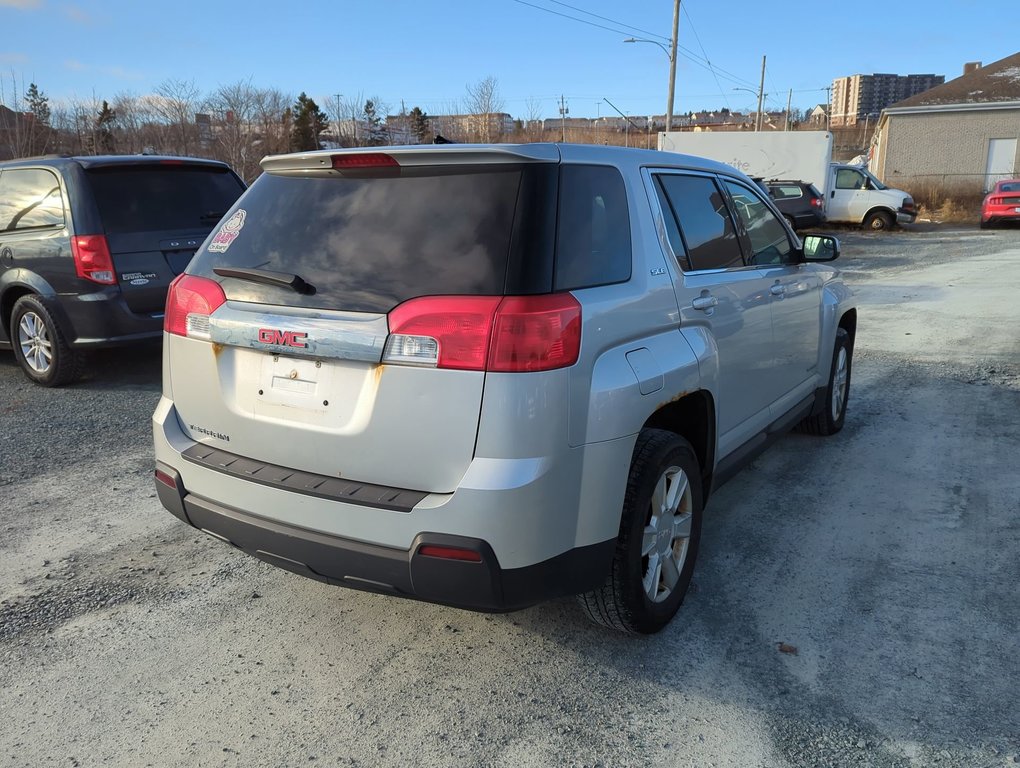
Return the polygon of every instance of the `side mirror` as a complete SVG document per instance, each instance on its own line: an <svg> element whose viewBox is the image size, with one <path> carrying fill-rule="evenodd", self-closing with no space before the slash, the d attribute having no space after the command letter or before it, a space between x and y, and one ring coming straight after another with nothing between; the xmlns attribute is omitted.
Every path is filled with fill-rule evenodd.
<svg viewBox="0 0 1020 768"><path fill-rule="evenodd" d="M805 262L823 262L832 261L840 256L840 247L838 239L831 235L812 235L804 235L802 250Z"/></svg>

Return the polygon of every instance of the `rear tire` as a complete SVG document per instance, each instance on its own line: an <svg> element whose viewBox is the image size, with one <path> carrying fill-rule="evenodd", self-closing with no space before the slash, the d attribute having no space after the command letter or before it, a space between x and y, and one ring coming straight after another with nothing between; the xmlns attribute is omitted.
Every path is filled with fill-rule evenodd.
<svg viewBox="0 0 1020 768"><path fill-rule="evenodd" d="M603 587L577 596L580 604L595 623L626 632L649 634L657 632L667 625L682 604L693 574L701 531L702 509L701 477L697 459L691 445L681 437L665 430L645 429L640 433L635 448L624 503L619 537L610 573Z"/></svg>
<svg viewBox="0 0 1020 768"><path fill-rule="evenodd" d="M48 308L44 299L36 295L26 295L18 299L13 308L11 318L10 333L15 357L27 378L34 383L47 387L54 387L67 384L80 377L84 368L84 355L68 344L61 329Z"/></svg>
<svg viewBox="0 0 1020 768"><path fill-rule="evenodd" d="M852 348L848 331L838 327L829 379L825 397L825 407L823 412L803 419L798 426L798 431L823 436L833 435L843 428L848 403L852 361Z"/></svg>
<svg viewBox="0 0 1020 768"><path fill-rule="evenodd" d="M864 228L871 231L886 231L891 230L895 222L891 214L885 211L873 211L866 216L863 223Z"/></svg>

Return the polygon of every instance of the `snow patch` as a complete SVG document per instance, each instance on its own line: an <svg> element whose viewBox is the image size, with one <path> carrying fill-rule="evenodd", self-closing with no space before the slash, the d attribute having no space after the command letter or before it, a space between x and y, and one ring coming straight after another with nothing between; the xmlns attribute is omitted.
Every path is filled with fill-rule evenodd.
<svg viewBox="0 0 1020 768"><path fill-rule="evenodd" d="M1020 84L1020 66L1013 66L992 74L990 76L1009 79L1015 83Z"/></svg>

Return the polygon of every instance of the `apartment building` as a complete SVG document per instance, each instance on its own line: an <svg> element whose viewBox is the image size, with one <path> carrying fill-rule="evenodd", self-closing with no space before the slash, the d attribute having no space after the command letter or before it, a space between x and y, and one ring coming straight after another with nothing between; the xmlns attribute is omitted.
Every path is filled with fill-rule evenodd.
<svg viewBox="0 0 1020 768"><path fill-rule="evenodd" d="M945 83L945 77L940 75L924 74L896 75L891 74L854 75L835 79L832 84L831 117L830 126L852 126L869 119L875 120L884 108Z"/></svg>

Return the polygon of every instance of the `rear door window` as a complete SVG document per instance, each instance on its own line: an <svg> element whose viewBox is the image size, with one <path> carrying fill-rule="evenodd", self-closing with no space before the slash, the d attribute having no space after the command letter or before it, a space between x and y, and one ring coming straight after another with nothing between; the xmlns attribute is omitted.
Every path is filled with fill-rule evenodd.
<svg viewBox="0 0 1020 768"><path fill-rule="evenodd" d="M120 234L182 230L208 230L216 224L244 190L238 179L225 168L178 165L141 165L137 166L112 166L89 169L87 175L107 234Z"/></svg>
<svg viewBox="0 0 1020 768"><path fill-rule="evenodd" d="M56 227L61 227L64 223L64 212L60 185L56 175L44 169L15 169L4 170L0 176L0 231L10 231Z"/></svg>
<svg viewBox="0 0 1020 768"><path fill-rule="evenodd" d="M554 290L562 291L626 281L630 278L632 258L631 233L626 192L622 176L616 168L603 166L567 165L561 169L555 265Z"/></svg>
<svg viewBox="0 0 1020 768"><path fill-rule="evenodd" d="M677 234L682 238L681 250L674 249L678 254L686 251L689 268L695 271L743 266L743 260L735 229L723 193L712 178L704 176L692 176L677 174L663 174L655 177L669 209L664 214L672 213L678 224Z"/></svg>

